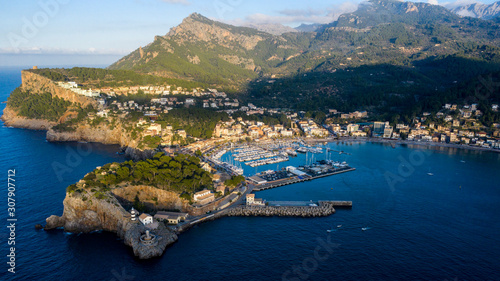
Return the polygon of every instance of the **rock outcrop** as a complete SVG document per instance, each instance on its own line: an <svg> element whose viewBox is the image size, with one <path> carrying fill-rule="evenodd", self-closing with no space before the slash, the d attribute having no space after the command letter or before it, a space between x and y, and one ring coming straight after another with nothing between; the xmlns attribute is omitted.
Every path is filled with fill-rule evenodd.
<svg viewBox="0 0 500 281"><path fill-rule="evenodd" d="M118 144L125 147L136 147L138 143L136 139L131 138L118 121L114 126L107 124L101 124L97 126L92 126L87 123L79 123L76 127L75 131L67 132L59 132L49 129L47 133L47 141L78 141L97 142L105 144Z"/></svg>
<svg viewBox="0 0 500 281"><path fill-rule="evenodd" d="M143 185L136 186L124 186L112 189L113 194L120 202L122 206L132 206L136 194L141 202L144 203L146 208L150 210L176 210L184 212L188 211L188 201L181 199L177 193L172 192L149 186Z"/></svg>
<svg viewBox="0 0 500 281"><path fill-rule="evenodd" d="M22 75L22 83L21 87L24 91L28 91L33 94L41 94L46 92L51 94L54 97L58 97L63 99L74 103L78 103L84 107L90 104L95 106L98 104L94 99L77 94L67 89L59 87L56 83L49 79L45 77L35 73L28 71L25 70L21 71Z"/></svg>
<svg viewBox="0 0 500 281"><path fill-rule="evenodd" d="M128 147L125 150L125 156L128 158L134 160L132 161L137 161L149 159L153 157L157 152L158 151L152 150L147 150L149 149L144 150L140 150L136 148L132 147L137 143L133 142L135 143L128 143L127 145L123 144L120 145Z"/></svg>
<svg viewBox="0 0 500 281"><path fill-rule="evenodd" d="M63 203L65 208L61 217L53 215L47 218L45 229L64 228L65 231L75 233L88 233L93 231L102 230L115 233L123 240L125 244L132 247L136 256L142 259L152 258L162 255L167 246L173 243L177 240L177 235L168 229L162 224L152 231L157 237L157 241L151 245L145 245L140 242L140 236L145 233L146 229L140 222L131 220L130 215L118 202L118 200L112 196L107 196L103 199L99 199L92 195L86 192L78 193L67 194Z"/></svg>
<svg viewBox="0 0 500 281"><path fill-rule="evenodd" d="M4 110L1 118L5 125L18 128L22 128L36 130L46 130L57 124L46 120L36 119L31 119L19 116L15 110L7 106Z"/></svg>

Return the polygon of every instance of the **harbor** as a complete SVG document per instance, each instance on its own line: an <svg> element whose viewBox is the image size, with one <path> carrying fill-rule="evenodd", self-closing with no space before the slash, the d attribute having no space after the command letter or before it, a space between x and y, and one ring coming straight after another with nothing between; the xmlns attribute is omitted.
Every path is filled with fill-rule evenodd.
<svg viewBox="0 0 500 281"><path fill-rule="evenodd" d="M273 171L271 170L262 172L248 178L249 181L255 184L253 191L260 191L278 187L306 181L310 181L319 178L331 176L356 170L355 168L351 167L346 163L334 162L330 162L322 160L317 162L310 166L305 166L299 167L289 166L278 171Z"/></svg>
<svg viewBox="0 0 500 281"><path fill-rule="evenodd" d="M345 158L351 154L338 150L332 149L326 144L309 145L302 140L287 140L272 142L260 142L233 144L219 144L204 152L207 162L215 164L218 170L224 170L231 175L244 175L246 182L246 191L240 196L242 205L236 204L220 210L217 215L240 216L302 216L306 217L323 216L333 214L336 208L352 208L352 201L331 201L327 200L311 201L267 201L261 198L255 198L255 192L261 191L331 176L356 170L347 163ZM286 162L280 169L280 162Z"/></svg>

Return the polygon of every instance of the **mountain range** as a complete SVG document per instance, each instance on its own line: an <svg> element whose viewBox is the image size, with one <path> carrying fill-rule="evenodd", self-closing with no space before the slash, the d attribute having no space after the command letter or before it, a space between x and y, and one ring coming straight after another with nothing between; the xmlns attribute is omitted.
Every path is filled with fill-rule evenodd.
<svg viewBox="0 0 500 281"><path fill-rule="evenodd" d="M195 13L184 19L181 24L173 28L165 36L156 36L150 44L139 48L110 66L109 69L123 69L166 77L199 82L224 88L243 97L270 105L306 108L334 106L344 110L366 108L396 111L414 104L424 108L437 107L438 103L455 98L447 93L461 83L468 83L479 75L484 75L500 71L500 26L498 22L460 16L441 6L424 3L403 2L390 0L371 0L360 5L356 12L341 15L335 22L323 25L303 26L301 32L276 27L266 32L264 28L238 27L215 21Z"/></svg>
<svg viewBox="0 0 500 281"><path fill-rule="evenodd" d="M474 3L466 5L463 5L450 9L454 12L459 15L485 19L494 19L500 16L500 2L493 2L495 3L488 4L478 3Z"/></svg>

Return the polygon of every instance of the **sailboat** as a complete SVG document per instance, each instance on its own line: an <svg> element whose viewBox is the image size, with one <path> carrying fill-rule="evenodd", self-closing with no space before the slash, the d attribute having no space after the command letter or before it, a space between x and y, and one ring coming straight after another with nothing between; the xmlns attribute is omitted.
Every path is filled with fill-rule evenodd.
<svg viewBox="0 0 500 281"><path fill-rule="evenodd" d="M434 174L430 172L430 167L429 169L429 173L428 171L427 175L431 176L435 175Z"/></svg>

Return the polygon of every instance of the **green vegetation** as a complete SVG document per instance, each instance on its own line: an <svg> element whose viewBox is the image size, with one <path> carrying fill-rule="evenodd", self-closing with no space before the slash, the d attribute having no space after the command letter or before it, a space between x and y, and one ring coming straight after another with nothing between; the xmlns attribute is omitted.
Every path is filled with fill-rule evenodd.
<svg viewBox="0 0 500 281"><path fill-rule="evenodd" d="M178 108L169 111L167 114L160 114L158 121L161 122L163 121L173 126L173 130L184 129L188 135L197 138L211 138L216 125L220 121L229 121L229 116L225 113L214 112L213 110L198 108Z"/></svg>
<svg viewBox="0 0 500 281"><path fill-rule="evenodd" d="M141 213L146 211L146 207L144 203L140 201L140 200L137 194L134 199L133 206L137 211L141 212Z"/></svg>
<svg viewBox="0 0 500 281"><path fill-rule="evenodd" d="M457 16L441 6L388 0L380 0L361 5L355 13L342 15L336 22L320 27L316 33L301 32L273 36L251 29L234 27L213 21L198 15L192 17L192 25L183 26L183 32L158 38L142 51L137 50L113 65L117 69L130 69L149 73L166 72L178 77L214 85L233 85L245 93L238 97L261 106L282 108L286 107L297 110L324 110L334 108L343 111L368 110L372 112L410 115L419 108L436 107L435 97L440 100L457 83L471 80L500 70L500 25L496 22ZM195 28L200 24L207 24L216 31L228 30L232 39L242 36L260 36L253 49L236 40L223 40L215 37L207 42L197 38ZM200 60L196 64L191 60L195 56Z"/></svg>
<svg viewBox="0 0 500 281"><path fill-rule="evenodd" d="M389 120L409 120L423 111L436 112L445 103L473 103L479 79L499 76L500 68L500 22L458 16L440 6L389 0L377 0L361 6L356 12L343 15L335 22L320 27L315 33L309 32L291 33L275 36L252 29L218 23L199 15L193 15L181 32L158 37L146 47L136 50L107 69L84 68L28 70L58 81L74 80L88 87L172 84L186 88L219 86L229 88L243 103L248 102L261 106L316 112L312 115L318 122L326 119L322 112L330 108L343 112L366 110L372 113L371 117ZM173 125L174 129L185 129L188 134L196 138L210 138L216 122L227 119L226 114L200 109L176 109L161 115L159 120ZM484 110L483 123L487 125L497 122L497 114L488 109L492 103L499 103L498 91L493 91L486 98L476 99ZM282 116L249 116L235 114L247 120L262 121L269 124L289 124ZM199 39L197 31L201 24L210 29L209 33L226 32L224 40L218 37ZM140 94L116 98L120 100L132 99L144 105L153 95ZM142 115L133 111L127 117L127 121L137 121ZM72 125L62 124L58 130L72 130ZM131 128L130 133L137 137L139 132ZM176 77L171 79L158 76Z"/></svg>
<svg viewBox="0 0 500 281"><path fill-rule="evenodd" d="M245 180L244 176L240 175L238 176L232 176L231 179L226 180L224 183L226 186L231 187L235 187L239 185L241 183L245 181Z"/></svg>
<svg viewBox="0 0 500 281"><path fill-rule="evenodd" d="M290 128L291 126L291 121L287 118L285 114L256 114L248 115L244 112L240 111L238 111L233 114L232 115L233 119L242 118L242 120L247 121L259 121L271 126L280 124L281 125L285 126L285 128Z"/></svg>
<svg viewBox="0 0 500 281"><path fill-rule="evenodd" d="M147 149L156 149L161 143L161 137L159 136L145 136L141 141L138 146L138 148L142 150Z"/></svg>
<svg viewBox="0 0 500 281"><path fill-rule="evenodd" d="M76 118L71 119L52 127L53 130L59 132L72 132L76 130L76 125L81 122L88 119L87 118L90 112L95 114L98 111L95 109L90 105L88 105L88 106L84 108L80 107L72 110L77 112L77 114ZM91 125L96 126L98 123L103 121L102 118L97 121L93 120L95 121L88 120L91 124Z"/></svg>
<svg viewBox="0 0 500 281"><path fill-rule="evenodd" d="M24 91L20 88L16 88L11 94L8 99L8 105L18 111L19 115L29 118L36 119L45 119L51 121L58 121L61 116L67 111L68 107L72 105L72 103L57 97L52 97L51 93L36 94L32 94L28 91Z"/></svg>
<svg viewBox="0 0 500 281"><path fill-rule="evenodd" d="M153 158L143 161L134 162L130 160L123 163L113 163L104 165L101 169L97 169L86 175L83 179L85 182L87 191L93 189L97 192L105 193L115 186L121 183L129 182L134 185L147 185L174 192L179 194L184 193L192 194L206 188L212 189L212 180L210 174L202 169L199 164L200 160L196 157L183 154L173 157L167 156L163 153L157 153ZM72 185L66 190L71 193L79 190L77 187Z"/></svg>
<svg viewBox="0 0 500 281"><path fill-rule="evenodd" d="M152 85L168 85L190 89L198 87L205 87L205 84L177 79L168 78L146 74L142 74L129 70L112 70L97 68L74 67L70 69L34 69L26 70L41 75L55 81L74 81L88 88L116 87L125 86Z"/></svg>

